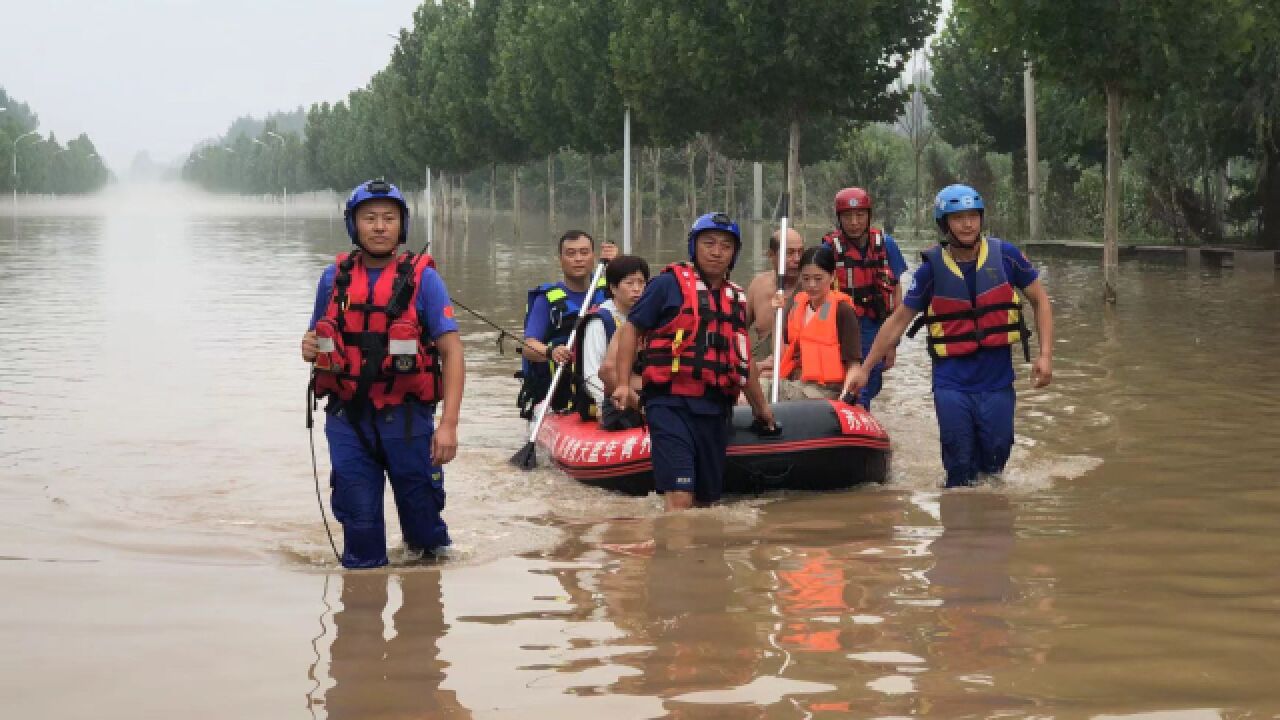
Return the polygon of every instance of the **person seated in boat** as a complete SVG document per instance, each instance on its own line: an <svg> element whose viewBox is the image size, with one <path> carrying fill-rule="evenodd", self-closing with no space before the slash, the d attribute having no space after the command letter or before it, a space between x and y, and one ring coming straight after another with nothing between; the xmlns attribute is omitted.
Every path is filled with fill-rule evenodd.
<svg viewBox="0 0 1280 720"><path fill-rule="evenodd" d="M609 396L615 388L616 373L609 359L611 351L616 357L615 330L626 318L632 307L642 294L650 276L650 268L643 258L630 255L618 255L608 265L604 274L610 299L591 309L579 334L578 351L574 360L574 405L584 419L598 417L603 428L609 430L621 430L643 426L643 419L636 410L616 408Z"/></svg>
<svg viewBox="0 0 1280 720"><path fill-rule="evenodd" d="M852 301L846 294L834 289L836 264L834 252L829 246L820 245L806 249L799 263L799 289L785 307L784 346L779 374L780 380L778 397L782 400L833 399L840 397L840 390L848 369L861 362L860 326ZM772 358L761 362L761 372L767 376L772 370ZM779 293L774 299L774 308L784 307Z"/></svg>
<svg viewBox="0 0 1280 720"><path fill-rule="evenodd" d="M862 347L870 348L881 326L902 300L901 276L906 270L906 263L892 235L870 225L874 204L871 196L863 188L851 187L839 190L834 199L836 228L823 237L822 242L835 250L837 270L836 275L840 290L850 296L860 324ZM869 410L872 401L882 389L882 373L891 369L896 361L896 348L891 348L887 356L868 372L868 384L859 393L857 402Z"/></svg>
<svg viewBox="0 0 1280 720"><path fill-rule="evenodd" d="M1049 298L1037 271L1016 247L983 233L984 201L977 191L965 185L952 185L940 190L935 200L934 217L943 240L922 252L922 261L910 280L902 305L886 321L861 366L850 368L843 390L855 392L868 385L868 369L884 358L911 325L910 335L928 325L927 349L932 359L932 383L947 487L973 485L979 474L999 475L1007 463L1014 441L1015 374L1012 361L1012 346L1021 345L1025 359L1030 360L1028 333L1017 291L1021 290L1034 309L1040 352L1032 365L1031 387L1047 387L1052 377L1053 319ZM911 323L923 311L923 317Z"/></svg>
<svg viewBox="0 0 1280 720"><path fill-rule="evenodd" d="M522 368L518 375L523 381L517 401L523 418L531 419L536 407L547 394L554 371L554 364L570 362L572 352L566 345L583 304L598 305L606 300L605 280L603 276L588 298L588 286L596 265L595 242L589 234L580 230L570 230L559 236L558 253L563 279L543 284L529 290L524 325L524 344L521 348ZM618 255L616 246L607 242L601 247L600 260L607 261ZM567 384L557 393L555 406L562 409L569 399Z"/></svg>
<svg viewBox="0 0 1280 720"><path fill-rule="evenodd" d="M738 226L725 213L707 213L696 220L688 235L689 262L671 264L649 283L618 332L617 385L611 397L618 407L638 409L642 397L648 422L654 483L668 511L712 504L721 498L733 407L740 393L745 393L758 424L769 429L775 426L772 410L763 396L749 348L744 291L728 279L743 244ZM641 339L645 347L640 359L642 390L639 397L631 381Z"/></svg>
<svg viewBox="0 0 1280 720"><path fill-rule="evenodd" d="M747 324L756 335L752 355L760 359L773 353L772 340L775 318L773 300L778 290L778 280L777 271L779 246L779 233L776 228L768 241L768 269L756 275L748 285L747 294ZM786 271L783 277L783 290L788 301L796 291L800 259L805 249L803 237L793 228L789 228L787 233L786 254Z"/></svg>
<svg viewBox="0 0 1280 720"><path fill-rule="evenodd" d="M310 324L301 341L301 358L312 365L312 390L317 398L327 397L325 428L331 464L331 507L343 530L342 565L346 568L376 568L388 564L383 503L385 484L390 480L406 545L415 553L438 553L452 542L442 514L445 503L442 467L456 457L458 424L465 373L463 350L449 294L429 255L398 251L408 238L410 211L403 195L394 184L374 179L355 188L344 205L345 226L355 249L341 255L321 273Z"/></svg>

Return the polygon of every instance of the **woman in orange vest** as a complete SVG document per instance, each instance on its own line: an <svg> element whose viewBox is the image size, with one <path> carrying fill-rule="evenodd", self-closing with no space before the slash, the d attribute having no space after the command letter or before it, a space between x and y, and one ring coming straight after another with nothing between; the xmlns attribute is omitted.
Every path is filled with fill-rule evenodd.
<svg viewBox="0 0 1280 720"><path fill-rule="evenodd" d="M860 328L855 308L849 296L834 289L836 262L834 252L828 246L815 246L805 251L800 261L799 288L787 306L787 320L783 335L784 347L781 361L779 399L836 399L848 368L861 362ZM775 295L775 307L782 301Z"/></svg>

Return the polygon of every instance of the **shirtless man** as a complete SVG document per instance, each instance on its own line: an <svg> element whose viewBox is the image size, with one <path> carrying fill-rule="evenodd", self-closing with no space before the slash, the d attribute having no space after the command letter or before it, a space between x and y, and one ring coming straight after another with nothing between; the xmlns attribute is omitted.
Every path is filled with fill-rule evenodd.
<svg viewBox="0 0 1280 720"><path fill-rule="evenodd" d="M775 319L774 296L777 291L777 269L779 242L776 229L770 237L768 253L769 269L756 275L749 284L746 295L746 313L748 328L754 330L753 357L762 358L772 354L772 335ZM786 270L784 281L785 300L790 300L798 287L799 263L805 248L803 238L798 231L789 228L787 233Z"/></svg>

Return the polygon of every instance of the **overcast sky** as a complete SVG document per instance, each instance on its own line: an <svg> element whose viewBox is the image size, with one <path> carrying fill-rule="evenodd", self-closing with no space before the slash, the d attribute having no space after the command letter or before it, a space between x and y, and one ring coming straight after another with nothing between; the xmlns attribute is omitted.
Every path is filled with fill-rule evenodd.
<svg viewBox="0 0 1280 720"><path fill-rule="evenodd" d="M39 114L41 133L55 132L61 143L86 131L115 171L126 171L136 151L147 149L160 162L182 157L196 141L221 134L236 117L247 114L258 116L320 101L341 99L386 65L395 40L387 36L410 24L419 0L34 0L21 2L5 0L0 6L0 86Z"/></svg>
<svg viewBox="0 0 1280 720"><path fill-rule="evenodd" d="M26 0L6 0L0 10L0 86L38 112L42 133L55 132L62 143L86 131L114 171L125 172L136 152L147 149L157 161L168 162L183 157L197 141L220 135L235 118L341 99L385 66L396 41L387 35L409 25L419 0Z"/></svg>

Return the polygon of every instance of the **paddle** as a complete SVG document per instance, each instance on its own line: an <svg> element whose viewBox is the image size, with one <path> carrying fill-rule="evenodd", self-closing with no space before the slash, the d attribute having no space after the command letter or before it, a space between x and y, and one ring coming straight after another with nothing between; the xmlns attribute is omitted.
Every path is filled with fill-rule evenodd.
<svg viewBox="0 0 1280 720"><path fill-rule="evenodd" d="M781 355L783 347L782 343L784 324L784 307L779 307L775 312L775 316L773 336L773 359L771 393L770 403L775 405L778 401L780 379ZM789 194L784 191L780 203L780 212L781 216L778 247L777 286L778 291L782 292L785 285L784 278L786 267L786 255L788 227Z"/></svg>
<svg viewBox="0 0 1280 720"><path fill-rule="evenodd" d="M547 410L568 363L557 365L546 395L536 410L531 432L526 445L509 459L512 464L525 470L536 469L536 441ZM591 306L591 301L608 261L602 260L597 264L567 343L567 347L574 347L577 335L581 327L582 321Z"/></svg>

